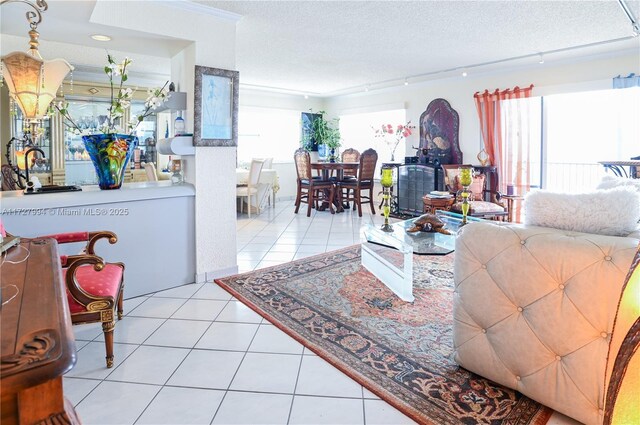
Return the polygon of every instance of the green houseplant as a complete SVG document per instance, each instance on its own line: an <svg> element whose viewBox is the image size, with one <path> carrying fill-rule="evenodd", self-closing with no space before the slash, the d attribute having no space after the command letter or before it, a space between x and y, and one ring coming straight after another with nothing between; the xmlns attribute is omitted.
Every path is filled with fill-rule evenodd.
<svg viewBox="0 0 640 425"><path fill-rule="evenodd" d="M329 150L329 158L330 162L335 162L336 158L336 151L341 145L341 138L339 128L339 119L335 118L327 121L323 116L327 113L324 111L318 111L319 115L313 120L311 128L313 139L319 144L325 145Z"/></svg>

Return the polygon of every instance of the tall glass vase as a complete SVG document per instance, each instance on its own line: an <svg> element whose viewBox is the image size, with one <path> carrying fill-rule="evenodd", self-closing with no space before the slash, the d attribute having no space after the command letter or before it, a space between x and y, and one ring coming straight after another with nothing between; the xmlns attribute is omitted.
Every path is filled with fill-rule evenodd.
<svg viewBox="0 0 640 425"><path fill-rule="evenodd" d="M469 202L469 198L470 194L469 187L473 181L473 175L474 171L472 167L467 166L459 167L459 181L462 188L461 196L463 201L461 206L463 218L462 225L465 225L467 222L467 218L470 206Z"/></svg>
<svg viewBox="0 0 640 425"><path fill-rule="evenodd" d="M390 194L391 188L393 184L393 167L385 165L383 165L381 171L382 176L380 182L383 189L383 205L384 223L380 230L387 232L393 232L393 229L389 223L390 207L390 200L391 196Z"/></svg>
<svg viewBox="0 0 640 425"><path fill-rule="evenodd" d="M123 183L126 166L137 143L137 137L132 135L116 134L95 134L82 136L83 141L95 168L98 179L100 189L106 190L119 189Z"/></svg>

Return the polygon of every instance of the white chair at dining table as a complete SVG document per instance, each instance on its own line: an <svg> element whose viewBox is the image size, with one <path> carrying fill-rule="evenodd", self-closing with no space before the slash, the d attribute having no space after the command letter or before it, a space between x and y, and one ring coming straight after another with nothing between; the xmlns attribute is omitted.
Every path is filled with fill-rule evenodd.
<svg viewBox="0 0 640 425"><path fill-rule="evenodd" d="M246 186L237 186L237 198L247 198L247 207L248 217L251 218L251 198L254 197L256 210L259 215L260 211L260 203L258 197L258 188L261 172L265 161L253 159L249 171L249 178ZM240 212L243 213L243 199L241 199L240 208Z"/></svg>

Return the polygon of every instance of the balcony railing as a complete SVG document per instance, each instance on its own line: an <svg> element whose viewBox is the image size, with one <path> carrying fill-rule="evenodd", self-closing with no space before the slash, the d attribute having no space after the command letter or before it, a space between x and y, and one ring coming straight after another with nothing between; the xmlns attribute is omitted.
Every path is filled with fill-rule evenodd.
<svg viewBox="0 0 640 425"><path fill-rule="evenodd" d="M605 175L605 169L601 164L593 163L564 163L548 162L546 165L546 181L545 188L552 191L570 193L576 193L593 191L601 180L603 175Z"/></svg>

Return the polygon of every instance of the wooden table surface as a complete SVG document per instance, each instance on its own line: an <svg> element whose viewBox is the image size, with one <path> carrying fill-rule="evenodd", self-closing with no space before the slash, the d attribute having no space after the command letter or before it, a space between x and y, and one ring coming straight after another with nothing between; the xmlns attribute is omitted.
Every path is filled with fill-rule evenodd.
<svg viewBox="0 0 640 425"><path fill-rule="evenodd" d="M62 396L62 375L71 369L76 361L75 341L72 330L64 283L62 279L56 242L52 239L23 239L19 247L11 248L3 258L0 268L3 306L0 311L1 353L0 357L1 412L2 424L30 424L54 417L66 424L78 422L72 407Z"/></svg>

